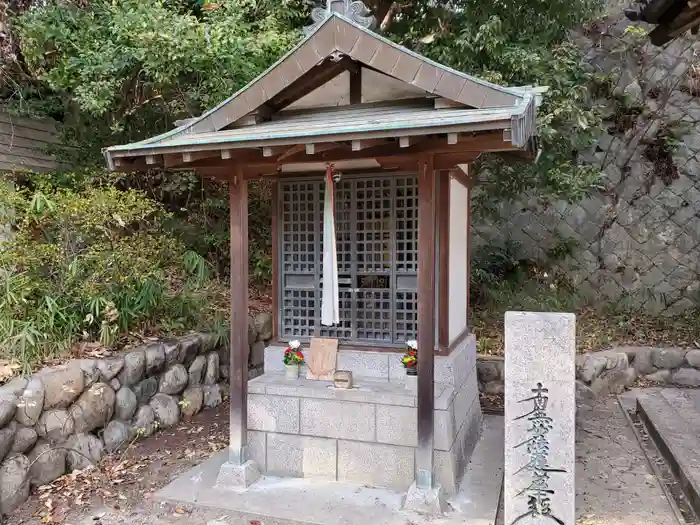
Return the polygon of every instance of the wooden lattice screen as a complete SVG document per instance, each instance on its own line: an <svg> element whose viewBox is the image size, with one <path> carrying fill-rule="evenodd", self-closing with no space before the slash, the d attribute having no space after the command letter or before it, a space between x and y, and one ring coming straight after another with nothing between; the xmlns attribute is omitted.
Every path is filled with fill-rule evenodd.
<svg viewBox="0 0 700 525"><path fill-rule="evenodd" d="M343 342L380 344L393 347L417 336L417 221L418 213L417 180L416 175L344 177L336 186L336 228L339 280L340 326L324 327L320 324L322 276L322 224L324 189L323 178L280 181L279 202L279 254L281 307L279 333L282 340L297 339L304 341L315 335L337 337Z"/></svg>

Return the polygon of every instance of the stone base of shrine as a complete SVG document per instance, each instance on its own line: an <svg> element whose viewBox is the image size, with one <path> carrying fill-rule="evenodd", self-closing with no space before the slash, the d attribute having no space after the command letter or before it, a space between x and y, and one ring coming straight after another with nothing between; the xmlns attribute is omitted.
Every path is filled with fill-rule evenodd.
<svg viewBox="0 0 700 525"><path fill-rule="evenodd" d="M248 409L248 448L251 458L265 475L301 477L366 485L404 491L414 483L417 440L417 392L404 383L405 372L400 363L401 353L339 351L337 368L353 371L354 385L353 389L337 389L329 382L300 379L286 379L281 369L283 347L269 347L265 354L265 373L249 382ZM475 364L475 338L470 336L448 356L436 356L434 393L435 397L434 442L435 480L448 495L455 493L480 433L482 416L479 402Z"/></svg>

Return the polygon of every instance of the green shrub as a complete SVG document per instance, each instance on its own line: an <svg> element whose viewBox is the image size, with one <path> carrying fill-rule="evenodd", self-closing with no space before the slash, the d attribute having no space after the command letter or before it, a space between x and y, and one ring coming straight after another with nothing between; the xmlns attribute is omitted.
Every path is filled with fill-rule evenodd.
<svg viewBox="0 0 700 525"><path fill-rule="evenodd" d="M121 191L112 187L89 187L80 191L53 187L36 177L34 187L14 190L7 184L0 185L0 224L13 224L13 232L0 246L0 347L4 356L17 360L25 367L69 349L81 341L98 341L105 346L113 346L130 333L147 333L170 332L202 326L206 322L217 323L211 295L219 292L218 282L212 280L209 264L196 252L189 250L176 238L166 233L163 225L170 217L159 204L135 190Z"/></svg>

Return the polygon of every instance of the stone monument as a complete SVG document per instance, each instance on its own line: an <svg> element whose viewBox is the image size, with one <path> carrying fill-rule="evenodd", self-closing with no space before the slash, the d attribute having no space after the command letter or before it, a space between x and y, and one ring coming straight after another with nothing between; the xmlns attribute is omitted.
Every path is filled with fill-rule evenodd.
<svg viewBox="0 0 700 525"><path fill-rule="evenodd" d="M575 525L575 495L574 484L575 448L575 315L564 313L507 312L505 316L505 465L504 510L505 525L554 524Z"/></svg>

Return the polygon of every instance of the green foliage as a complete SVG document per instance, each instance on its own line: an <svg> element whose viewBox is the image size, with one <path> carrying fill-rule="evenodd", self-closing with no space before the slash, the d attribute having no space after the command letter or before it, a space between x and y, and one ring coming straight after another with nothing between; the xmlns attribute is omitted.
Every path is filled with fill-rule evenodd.
<svg viewBox="0 0 700 525"><path fill-rule="evenodd" d="M28 10L15 21L23 58L30 73L44 88L45 98L58 99L67 110L61 119L67 124L66 140L81 147L74 151L81 162L102 162L97 152L106 144L133 140L170 129L177 118L197 115L231 95L266 67L300 37L288 27L290 19L278 2L274 10L266 3L253 0L226 0L214 11L203 11L188 2L123 0L118 2L93 2L81 7L72 3L54 2ZM30 110L36 97L19 99Z"/></svg>
<svg viewBox="0 0 700 525"><path fill-rule="evenodd" d="M582 66L580 52L567 39L568 33L594 15L602 4L597 0L539 0L482 2L478 0L462 0L435 6L431 3L415 3L396 26L392 26L394 37L425 55L455 68L503 85L536 85L549 87L539 112L538 126L543 153L536 163L523 163L492 156L484 158L480 164L482 178L487 181L475 191L474 210L483 214L498 212L497 204L513 200L524 191L532 188L552 199L578 200L586 195L600 181L600 172L592 167L579 164L576 152L589 146L600 128L600 117L591 105L588 89L593 77Z"/></svg>
<svg viewBox="0 0 700 525"><path fill-rule="evenodd" d="M153 171L137 174L106 174L103 170L89 169L79 172L32 175L20 181L21 192L10 194L17 230L3 255L0 340L14 352L45 356L83 339L113 343L130 331L171 330L200 327L206 320L225 338L225 320L209 313L211 294L221 293L214 283L228 271L228 191L225 183L202 179L194 173ZM302 38L300 29L309 22L306 0L183 0L66 2L36 2L8 22L21 57L11 78L2 78L0 95L17 112L53 117L63 124L66 160L82 167L102 166L101 147L138 140L172 129L177 119L199 115L236 92ZM386 12L389 38L456 69L502 84L549 86L538 119L543 153L535 164L482 155L476 168L483 183L473 194L474 212L490 213L527 191L548 199L579 199L598 183L599 172L578 162L578 151L588 146L601 121L591 106L590 84L602 91L610 82L592 76L582 66L580 53L567 38L571 30L596 14L601 0L452 0L448 2L368 0L381 21ZM538 271L533 263L517 260L509 249L485 251L474 269L475 291L481 304L503 298ZM262 182L250 184L250 274L253 282L264 283L271 277L270 188Z"/></svg>
<svg viewBox="0 0 700 525"><path fill-rule="evenodd" d="M164 232L163 223L168 216L159 204L134 190L121 191L111 187L93 187L80 192L54 187L38 179L36 188L14 190L7 184L0 185L0 200L3 204L0 221L13 221L14 231L0 246L0 344L3 354L17 359L26 366L70 348L79 341L97 341L106 346L112 346L121 338L136 330L147 332L176 331L205 324L208 315L214 319L208 299L218 285L211 279L208 265L199 254L189 251L178 240Z"/></svg>

